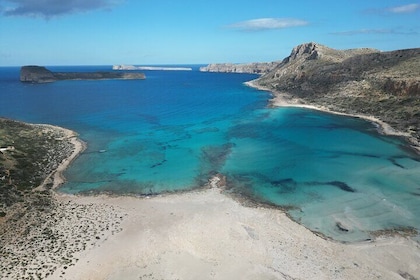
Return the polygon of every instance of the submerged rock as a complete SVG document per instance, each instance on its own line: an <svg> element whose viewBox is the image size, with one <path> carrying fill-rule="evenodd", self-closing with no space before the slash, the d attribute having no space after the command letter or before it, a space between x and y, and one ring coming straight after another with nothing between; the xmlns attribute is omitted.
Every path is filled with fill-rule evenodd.
<svg viewBox="0 0 420 280"><path fill-rule="evenodd" d="M345 182L337 181L330 181L332 182L327 182L328 185L331 185L339 188L344 191L349 192L356 192L356 190L347 185Z"/></svg>

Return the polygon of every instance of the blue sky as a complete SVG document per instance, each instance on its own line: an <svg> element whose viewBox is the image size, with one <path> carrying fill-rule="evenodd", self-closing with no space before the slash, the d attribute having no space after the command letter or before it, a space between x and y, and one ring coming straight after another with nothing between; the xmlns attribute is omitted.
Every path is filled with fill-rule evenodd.
<svg viewBox="0 0 420 280"><path fill-rule="evenodd" d="M17 66L30 64L43 65L101 65L124 64L146 65L155 64L202 64L216 62L247 62L280 60L289 55L292 48L299 44L312 41L339 49L371 47L386 51L398 49L420 47L420 2L397 0L371 0L367 1L343 0L308 1L256 0L210 0L64 0L0 0L0 66Z"/></svg>

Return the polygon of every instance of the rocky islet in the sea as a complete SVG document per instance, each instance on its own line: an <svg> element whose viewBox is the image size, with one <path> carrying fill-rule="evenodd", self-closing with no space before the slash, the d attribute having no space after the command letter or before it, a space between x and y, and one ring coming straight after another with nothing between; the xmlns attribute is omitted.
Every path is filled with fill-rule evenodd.
<svg viewBox="0 0 420 280"><path fill-rule="evenodd" d="M42 66L37 66L25 66L21 67L20 74L20 81L27 83L45 83L58 81L63 80L91 80L114 79L125 79L129 80L138 79L146 79L144 73L134 72L117 72L113 71L107 72L53 72Z"/></svg>

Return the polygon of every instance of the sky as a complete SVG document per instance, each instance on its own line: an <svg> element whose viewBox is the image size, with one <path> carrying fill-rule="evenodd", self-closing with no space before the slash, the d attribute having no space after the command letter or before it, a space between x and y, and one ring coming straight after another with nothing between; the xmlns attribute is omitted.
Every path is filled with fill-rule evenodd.
<svg viewBox="0 0 420 280"><path fill-rule="evenodd" d="M107 65L122 64L145 65L174 64L202 64L228 62L237 63L278 61L288 56L294 46L308 42L314 42L338 49L369 47L384 51L420 47L420 3L412 0L371 0L367 1L353 0L305 0L295 1L273 0L69 0L0 0L0 66L43 65Z"/></svg>

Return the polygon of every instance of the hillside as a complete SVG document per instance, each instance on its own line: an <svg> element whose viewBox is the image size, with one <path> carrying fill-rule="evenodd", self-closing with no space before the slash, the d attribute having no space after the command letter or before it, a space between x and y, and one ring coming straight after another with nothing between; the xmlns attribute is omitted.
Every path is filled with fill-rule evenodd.
<svg viewBox="0 0 420 280"><path fill-rule="evenodd" d="M293 49L290 55L286 58L272 70L253 82L254 84L271 90L276 95L282 95L290 99L295 99L300 103L326 107L333 111L374 116L387 123L397 130L409 133L413 144L417 146L420 139L420 48L385 52L369 49L336 50L314 43L308 43L297 46Z"/></svg>

